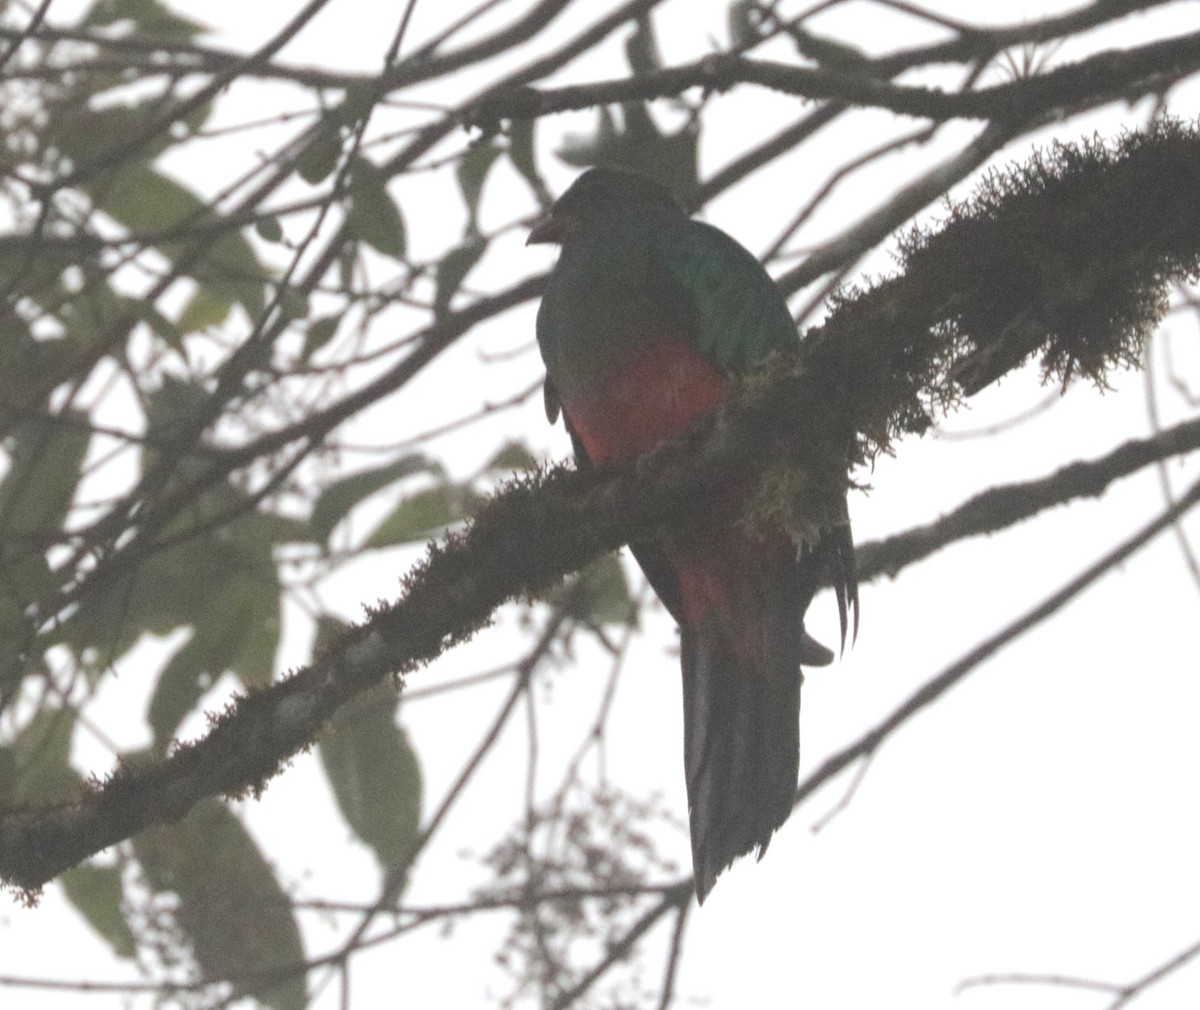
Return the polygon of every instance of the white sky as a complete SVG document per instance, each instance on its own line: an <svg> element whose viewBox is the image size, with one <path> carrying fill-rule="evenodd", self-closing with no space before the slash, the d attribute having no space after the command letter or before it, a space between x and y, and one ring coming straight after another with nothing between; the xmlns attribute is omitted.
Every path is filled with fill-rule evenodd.
<svg viewBox="0 0 1200 1010"><path fill-rule="evenodd" d="M678 990L719 1007L924 1008L1067 1010L1105 1007L1110 996L1056 988L984 987L955 996L956 983L979 973L1046 972L1126 982L1200 939L1200 821L1194 772L1200 765L1200 693L1195 644L1200 598L1167 534L1045 625L1008 648L881 750L849 807L817 834L811 826L845 791L847 776L790 818L760 865L743 859L691 918ZM955 547L894 580L863 587L863 626L855 649L839 665L807 673L802 719L802 777L983 637L1038 602L1162 508L1157 478L1149 473L1120 484L1101 500L1059 509L1008 533ZM1075 387L1048 414L997 439L908 441L869 475L872 492L851 500L857 538L863 542L932 518L987 485L1040 475L1149 431L1141 376L1128 375L1108 394ZM311 895L372 899L376 885L373 863L338 819L310 756L302 757L244 812L285 880ZM355 1008L484 1006L505 987L489 960L501 926L495 917L459 929L448 939L432 932L356 957L352 997ZM659 610L630 654L610 727L609 772L614 779L658 789L683 817L678 675L671 624ZM525 746L512 731L438 842L420 862L409 897L415 902L453 899L482 874L459 850L480 850L518 813ZM0 972L63 978L130 979L51 888L32 912L0 899ZM403 712L425 770L427 811L453 775L506 685L415 704ZM402 5L343 0L285 52L293 62L375 69ZM770 185L802 186L822 177L793 159L714 203L707 217L756 250L770 242L781 223ZM420 388L430 411L455 416L480 390L446 400L480 352L532 342L532 305L469 339L432 368ZM745 89L712 102L703 154L706 173L760 132L763 115L795 116L796 102ZM549 431L537 402L441 443L457 471L468 472L510 433L555 457L569 452L561 431ZM186 8L219 29L211 41L248 48L279 24L297 5L196 0ZM723 30L722 0L668 4L658 25L668 60L692 57ZM396 551L344 574L327 596L349 617L364 603L391 594L414 552ZM606 667L597 649L580 668L558 672L545 733L586 720ZM976 429L1016 413L1045 394L1027 372L976 398L947 428ZM485 667L518 645L510 618L499 631L410 680L412 686ZM885 196L889 165L880 174L847 188L811 233L833 232ZM487 265L471 284L503 283L547 264L543 250L519 251L514 237L510 255ZM122 1006L123 999L7 990L3 1004L31 1008ZM1200 964L1138 1001L1139 1010L1180 1006L1200 992ZM619 48L612 44L558 76L563 82L619 75ZM1146 110L1116 107L1067 127L1064 137L1138 123ZM504 194L529 202L510 180L488 191L484 225L510 220L533 208L504 206ZM1177 366L1195 377L1200 360L1194 323L1175 317ZM489 377L487 396L539 369L532 351ZM404 202L414 243L442 236L429 208ZM393 438L423 427L384 403L371 416ZM895 45L896 25L874 22L854 28L859 44ZM455 4L418 2L413 42ZM821 598L813 610L818 638L836 639L833 603ZM1041 15L1048 5L1000 2L996 20ZM306 934L310 955L329 949L336 935L316 927ZM547 133L587 129L588 116L549 120ZM559 190L572 173L544 155L548 177ZM1196 87L1176 100L1176 112L1196 115ZM1171 465L1177 488L1194 479L1198 468ZM1133 44L1137 26L1117 32L1108 45ZM1184 414L1179 400L1166 401L1164 423ZM686 866L686 838L668 843ZM647 982L658 980L659 961L648 956ZM123 696L112 695L109 715L118 722ZM335 986L316 1005L336 1007ZM666 946L661 928L648 949Z"/></svg>

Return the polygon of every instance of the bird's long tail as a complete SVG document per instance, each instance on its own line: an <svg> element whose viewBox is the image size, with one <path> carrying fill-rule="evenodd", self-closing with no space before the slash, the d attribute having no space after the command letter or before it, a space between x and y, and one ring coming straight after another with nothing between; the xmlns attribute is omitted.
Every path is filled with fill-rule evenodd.
<svg viewBox="0 0 1200 1010"><path fill-rule="evenodd" d="M721 550L708 554L705 572L681 570L686 609L694 619L681 622L686 774L697 898L702 902L720 873L738 857L755 849L761 857L774 833L788 817L793 805L798 774L801 665L824 665L833 655L805 634L802 619L820 580L830 577L827 557L797 558L790 546L770 560ZM854 599L852 572L847 589L833 576L841 611Z"/></svg>

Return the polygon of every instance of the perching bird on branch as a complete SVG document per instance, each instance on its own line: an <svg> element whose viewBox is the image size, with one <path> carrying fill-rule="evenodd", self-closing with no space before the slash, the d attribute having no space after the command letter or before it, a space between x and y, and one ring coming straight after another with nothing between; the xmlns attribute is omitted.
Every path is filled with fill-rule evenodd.
<svg viewBox="0 0 1200 1010"><path fill-rule="evenodd" d="M757 260L726 233L689 218L664 188L643 177L614 169L593 168L578 178L530 233L528 243L557 243L563 247L537 314L537 337L547 372L544 400L552 424L562 412L580 464L628 462L718 407L734 379L780 348L795 345L799 338L782 294ZM680 626L684 701L685 763L696 892L701 903L719 875L738 856L757 848L759 856L792 809L798 774L801 665L827 665L833 653L804 633L804 614L821 583L833 582L845 631L847 609L858 608L849 522L821 531L817 543L798 547L783 527L752 533L738 520L749 491L744 480L714 487L704 535L630 545L647 578Z"/></svg>

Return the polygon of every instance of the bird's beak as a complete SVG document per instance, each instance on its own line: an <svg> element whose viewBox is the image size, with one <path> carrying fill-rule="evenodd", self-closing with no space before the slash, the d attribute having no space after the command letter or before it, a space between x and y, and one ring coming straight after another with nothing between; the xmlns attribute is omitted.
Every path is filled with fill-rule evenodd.
<svg viewBox="0 0 1200 1010"><path fill-rule="evenodd" d="M569 219L557 214L552 210L549 214L537 221L528 235L526 245L545 243L561 244L571 228Z"/></svg>

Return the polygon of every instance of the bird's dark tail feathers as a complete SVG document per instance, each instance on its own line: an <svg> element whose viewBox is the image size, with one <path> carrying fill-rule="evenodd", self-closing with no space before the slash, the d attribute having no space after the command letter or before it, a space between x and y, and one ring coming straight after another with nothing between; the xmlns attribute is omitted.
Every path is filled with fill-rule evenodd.
<svg viewBox="0 0 1200 1010"><path fill-rule="evenodd" d="M790 563L760 567L750 581L757 583L750 611L739 614L739 628L715 613L695 625L681 627L686 772L694 873L698 900L703 902L719 874L741 855L756 849L759 857L792 810L798 777L801 665L825 665L833 654L806 634L802 618L819 584L834 585L845 644L849 613L857 632L857 594L849 527L829 531L817 549Z"/></svg>
<svg viewBox="0 0 1200 1010"><path fill-rule="evenodd" d="M737 651L714 621L701 627L681 629L685 710L685 764L689 802L693 862L698 900L702 903L719 875L737 857L757 848L760 857L775 830L785 821L791 810L798 775L800 682L799 633L779 655L789 657L790 662L773 662L770 670L754 669Z"/></svg>

